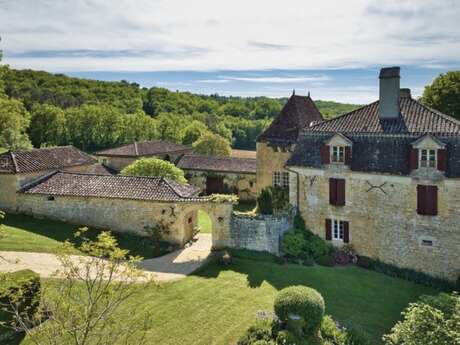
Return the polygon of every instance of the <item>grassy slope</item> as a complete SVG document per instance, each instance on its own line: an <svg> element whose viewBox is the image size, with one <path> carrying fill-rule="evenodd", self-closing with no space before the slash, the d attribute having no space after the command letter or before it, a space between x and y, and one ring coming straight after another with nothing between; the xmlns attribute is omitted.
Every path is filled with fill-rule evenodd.
<svg viewBox="0 0 460 345"><path fill-rule="evenodd" d="M231 267L223 269L214 264L210 264L194 275L177 282L166 284L158 288L151 288L144 290L141 296L136 296L136 300L141 300L148 311L152 314L154 325L147 337L148 344L177 345L221 345L234 344L244 331L254 322L257 311L271 311L274 299L278 290L291 285L307 285L319 290L326 300L327 312L342 323L351 324L367 333L378 344L381 338L400 317L401 310L410 302L415 300L420 294L433 293L431 289L405 281L355 267L340 268L306 267L291 264L282 266L272 263L242 259L238 259ZM120 319L127 316L120 310Z"/></svg>
<svg viewBox="0 0 460 345"><path fill-rule="evenodd" d="M28 216L8 214L5 219L4 224L4 236L0 242L0 250L11 251L51 252L55 252L61 248L64 241L68 239L74 240L74 233L78 226L74 224L45 220L36 219ZM162 253L163 248L152 248L148 242L142 237L131 235L113 233L117 239L121 248L130 250L131 255L139 255L148 258L155 257ZM99 232L96 230L92 230L88 233L89 237L93 237ZM76 250L75 253L80 253Z"/></svg>

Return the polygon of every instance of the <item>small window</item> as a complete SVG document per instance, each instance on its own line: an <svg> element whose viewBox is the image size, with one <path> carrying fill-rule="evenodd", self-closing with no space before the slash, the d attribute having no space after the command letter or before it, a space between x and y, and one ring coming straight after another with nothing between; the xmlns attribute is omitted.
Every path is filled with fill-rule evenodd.
<svg viewBox="0 0 460 345"><path fill-rule="evenodd" d="M434 245L432 240L422 239L421 244L422 246L429 247L433 247L433 245Z"/></svg>
<svg viewBox="0 0 460 345"><path fill-rule="evenodd" d="M105 158L103 159L102 160L102 164L107 165L107 159Z"/></svg>
<svg viewBox="0 0 460 345"><path fill-rule="evenodd" d="M54 201L55 199L55 197L53 196L48 196L47 199L49 201Z"/></svg>
<svg viewBox="0 0 460 345"><path fill-rule="evenodd" d="M436 168L437 166L437 150L431 149L420 149L419 152L419 165L420 167L431 168Z"/></svg>
<svg viewBox="0 0 460 345"><path fill-rule="evenodd" d="M289 173L287 172L282 172L282 188L287 189L289 189Z"/></svg>
<svg viewBox="0 0 460 345"><path fill-rule="evenodd" d="M344 230L345 226L344 221L337 220L333 220L333 240L337 240L342 241L344 240Z"/></svg>
<svg viewBox="0 0 460 345"><path fill-rule="evenodd" d="M254 187L254 183L255 182L251 181L248 183L250 184L250 188L253 188Z"/></svg>
<svg viewBox="0 0 460 345"><path fill-rule="evenodd" d="M273 172L272 179L272 185L273 187L280 186L281 184L281 173L279 172Z"/></svg>
<svg viewBox="0 0 460 345"><path fill-rule="evenodd" d="M333 146L332 149L332 154L331 161L334 163L344 163L345 161L345 148L342 146Z"/></svg>

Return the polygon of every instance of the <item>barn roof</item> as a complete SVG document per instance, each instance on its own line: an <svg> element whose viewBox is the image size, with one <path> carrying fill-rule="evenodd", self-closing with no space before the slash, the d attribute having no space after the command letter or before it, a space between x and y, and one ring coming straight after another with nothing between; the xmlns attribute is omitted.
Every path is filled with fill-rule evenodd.
<svg viewBox="0 0 460 345"><path fill-rule="evenodd" d="M125 145L96 152L95 155L100 156L113 156L132 157L153 156L164 155L170 153L183 152L192 151L191 147L184 145L163 141L153 141L135 142Z"/></svg>
<svg viewBox="0 0 460 345"><path fill-rule="evenodd" d="M187 184L180 184L165 178L157 177L119 176L73 173L60 171L52 173L25 186L20 192L26 194L33 194L53 196L65 196L86 197L109 198L154 201L200 201L206 199L198 197L199 189Z"/></svg>
<svg viewBox="0 0 460 345"><path fill-rule="evenodd" d="M193 154L183 155L177 163L177 167L187 170L198 170L219 172L256 174L256 159L250 158L238 158L232 157L216 156Z"/></svg>
<svg viewBox="0 0 460 345"><path fill-rule="evenodd" d="M93 164L97 162L94 158L72 146L64 146L60 147L14 151L10 151L0 154L0 173L12 174L38 172L41 171L61 169L76 166Z"/></svg>

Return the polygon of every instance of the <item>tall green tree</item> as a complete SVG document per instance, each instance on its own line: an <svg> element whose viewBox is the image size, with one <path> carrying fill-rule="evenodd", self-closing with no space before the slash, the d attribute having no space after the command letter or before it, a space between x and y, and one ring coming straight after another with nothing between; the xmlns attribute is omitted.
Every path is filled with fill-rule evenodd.
<svg viewBox="0 0 460 345"><path fill-rule="evenodd" d="M159 138L162 140L169 141L177 143L182 143L183 130L187 123L184 118L184 117L179 115L167 113L162 113L156 118L158 125Z"/></svg>
<svg viewBox="0 0 460 345"><path fill-rule="evenodd" d="M36 147L45 146L57 146L66 143L66 120L65 113L62 109L52 105L44 104L37 104L32 107L31 114L31 123L28 132L33 145Z"/></svg>
<svg viewBox="0 0 460 345"><path fill-rule="evenodd" d="M208 131L208 129L205 124L199 121L195 120L191 122L191 124L186 127L184 131L184 135L182 141L182 143L186 145L190 145L192 144Z"/></svg>
<svg viewBox="0 0 460 345"><path fill-rule="evenodd" d="M172 180L182 184L187 183L187 181L182 170L171 163L160 159L154 158L143 158L138 160L126 167L121 171L121 175L134 176L156 176L168 178Z"/></svg>
<svg viewBox="0 0 460 345"><path fill-rule="evenodd" d="M440 75L434 80L432 84L425 87L422 99L423 103L444 113L456 117L454 118L460 119L460 71L451 71Z"/></svg>
<svg viewBox="0 0 460 345"><path fill-rule="evenodd" d="M211 155L230 156L231 154L231 147L228 141L222 137L216 134L212 133L205 133L193 144L193 148L195 152L207 155Z"/></svg>
<svg viewBox="0 0 460 345"><path fill-rule="evenodd" d="M156 120L147 115L143 112L138 112L134 114L128 114L122 117L122 127L120 135L120 143L131 143L135 141L142 141L155 139L159 139L158 124Z"/></svg>
<svg viewBox="0 0 460 345"><path fill-rule="evenodd" d="M22 149L27 149L31 147L30 141L26 132L30 122L30 115L23 105L21 101L17 100L9 99L5 97L0 97L0 147L1 147L13 150Z"/></svg>

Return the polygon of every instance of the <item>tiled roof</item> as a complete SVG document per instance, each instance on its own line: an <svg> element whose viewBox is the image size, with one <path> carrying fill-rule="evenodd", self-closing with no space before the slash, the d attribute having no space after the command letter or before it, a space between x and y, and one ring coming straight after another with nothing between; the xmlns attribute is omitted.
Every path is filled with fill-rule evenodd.
<svg viewBox="0 0 460 345"><path fill-rule="evenodd" d="M432 109L409 97L401 97L400 102L401 115L398 119L390 120L383 120L379 119L379 101L370 104L345 114L336 118L305 129L304 131L327 132L354 133L406 134L423 134L427 133L438 134L460 134L460 121Z"/></svg>
<svg viewBox="0 0 460 345"><path fill-rule="evenodd" d="M238 158L249 158L256 159L256 151L246 150L232 149L231 156L231 157Z"/></svg>
<svg viewBox="0 0 460 345"><path fill-rule="evenodd" d="M206 199L198 197L199 189L189 185L182 185L162 177L113 176L107 175L83 174L64 172L55 172L24 187L20 192L26 194L34 194L56 196L66 196L89 197L124 199L155 201L200 201Z"/></svg>
<svg viewBox="0 0 460 345"><path fill-rule="evenodd" d="M144 142L136 142L125 145L118 147L100 151L96 152L95 155L106 156L114 156L133 157L150 156L161 155L175 152L188 151L192 151L191 147L183 145L173 143L165 141L146 141Z"/></svg>
<svg viewBox="0 0 460 345"><path fill-rule="evenodd" d="M12 151L0 154L0 173L14 174L17 173L26 173L50 170L55 170L68 167L93 164L97 161L89 155L72 146L63 146L53 148Z"/></svg>
<svg viewBox="0 0 460 345"><path fill-rule="evenodd" d="M246 158L240 158L217 156L212 156L193 154L186 154L177 162L177 166L182 169L189 170L200 170L220 172L226 172L245 173L256 174L256 159Z"/></svg>
<svg viewBox="0 0 460 345"><path fill-rule="evenodd" d="M311 98L303 96L292 95L277 117L273 121L269 127L258 137L258 141L269 140L294 142L297 138L300 130L304 128L309 127L312 123L323 120L322 116Z"/></svg>

